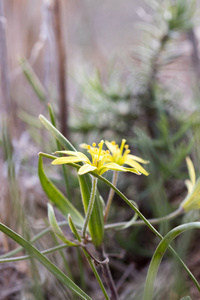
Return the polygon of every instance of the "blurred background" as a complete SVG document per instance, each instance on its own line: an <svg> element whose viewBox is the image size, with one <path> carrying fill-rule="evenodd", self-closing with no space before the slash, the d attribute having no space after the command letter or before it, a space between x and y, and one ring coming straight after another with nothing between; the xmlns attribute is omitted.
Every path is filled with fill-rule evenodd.
<svg viewBox="0 0 200 300"><path fill-rule="evenodd" d="M78 149L80 143L98 142L102 139L114 140L119 144L124 137L130 146L132 153L150 161L147 168L151 176L135 176L127 174L120 175L118 185L128 198L136 201L143 214L148 218L165 216L176 209L187 193L184 182L188 177L185 159L188 155L192 160L198 177L200 170L200 70L199 43L200 35L199 12L200 1L174 0L129 0L123 1L59 0L17 0L0 0L0 77L1 81L0 102L0 221L28 239L48 226L46 206L48 200L41 188L37 172L38 151L51 153L57 150L56 143L37 118L40 113L49 118L49 103L55 114L58 128ZM107 252L115 254L110 259L111 268L121 299L141 299L144 281L150 259L159 240L145 227L133 227L122 231L106 231L105 242ZM0 264L0 299L77 299L40 265L33 262L23 262ZM194 299L200 299L196 288L171 255L167 253L161 267L156 288L156 299L179 299L188 294ZM87 263L78 250L69 249L57 255L53 254L49 257L74 279L83 289L87 289L95 300L103 299ZM198 231L187 233L177 239L174 247L200 281L200 258L199 249L200 235ZM82 210L77 179L72 170L68 168L69 190L65 190L60 168L52 167L47 159L45 166L48 175L67 196ZM115 196L108 223L129 220L133 213ZM156 227L164 235L175 226L185 222L199 220L199 211L192 211L173 221L162 223ZM18 246L0 233L0 255L10 251ZM39 240L35 245L41 250L49 248L56 244L55 236L51 235ZM98 185L105 202L109 191L103 184ZM112 179L109 173L106 178Z"/></svg>

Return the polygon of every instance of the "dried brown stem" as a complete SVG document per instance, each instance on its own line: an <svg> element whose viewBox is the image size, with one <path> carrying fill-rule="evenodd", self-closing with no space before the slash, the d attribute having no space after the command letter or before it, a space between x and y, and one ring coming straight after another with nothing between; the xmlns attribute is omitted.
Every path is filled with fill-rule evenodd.
<svg viewBox="0 0 200 300"><path fill-rule="evenodd" d="M200 75L200 60L198 50L198 41L193 28L188 33L188 38L192 46L192 52L191 57L194 68L195 74L196 72L197 82L200 89L199 79Z"/></svg>
<svg viewBox="0 0 200 300"><path fill-rule="evenodd" d="M110 271L109 264L107 263L105 264L101 264L102 269L102 273L105 281L110 291L111 295L110 299L113 300L118 300L118 296L116 288L113 280L112 275ZM103 245L100 250L101 254L104 258L104 259L108 259L108 258L104 250Z"/></svg>
<svg viewBox="0 0 200 300"><path fill-rule="evenodd" d="M68 121L68 117L67 92L66 73L65 75L66 69L66 59L64 43L63 44L64 38L62 33L61 22L61 1L59 0L54 0L54 27L57 53L58 69L58 78L59 100L60 121L60 125L62 134L68 138L69 138L68 125L67 127Z"/></svg>

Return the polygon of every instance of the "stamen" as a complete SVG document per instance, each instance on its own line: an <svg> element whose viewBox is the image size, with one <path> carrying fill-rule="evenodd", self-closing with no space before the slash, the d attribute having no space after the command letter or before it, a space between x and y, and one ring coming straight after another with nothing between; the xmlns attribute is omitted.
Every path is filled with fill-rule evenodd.
<svg viewBox="0 0 200 300"><path fill-rule="evenodd" d="M92 148L91 147L90 145L87 145L87 148L88 150Z"/></svg>
<svg viewBox="0 0 200 300"><path fill-rule="evenodd" d="M99 147L98 160L99 160L102 150L104 142L102 139L101 141L98 145Z"/></svg>
<svg viewBox="0 0 200 300"><path fill-rule="evenodd" d="M117 143L114 141L112 141L111 144L114 145Z"/></svg>
<svg viewBox="0 0 200 300"><path fill-rule="evenodd" d="M120 155L122 155L123 149L126 142L125 138L124 140L123 138L121 143L120 150Z"/></svg>
<svg viewBox="0 0 200 300"><path fill-rule="evenodd" d="M92 144L93 147L96 147L96 143L94 141Z"/></svg>

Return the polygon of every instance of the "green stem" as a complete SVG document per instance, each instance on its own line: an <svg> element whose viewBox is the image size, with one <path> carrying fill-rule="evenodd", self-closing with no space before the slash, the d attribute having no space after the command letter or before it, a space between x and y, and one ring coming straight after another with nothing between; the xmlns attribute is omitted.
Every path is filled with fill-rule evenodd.
<svg viewBox="0 0 200 300"><path fill-rule="evenodd" d="M86 248L82 247L82 249L90 265L100 287L104 295L106 300L109 300L109 298L106 291L104 286L98 273L94 265L94 259L92 259L91 255ZM77 239L77 240L81 242L81 236L80 236L78 231L77 231L76 227L73 222L70 215L69 217L68 215L68 220L71 231L72 231Z"/></svg>
<svg viewBox="0 0 200 300"><path fill-rule="evenodd" d="M108 198L106 207L104 217L104 223L106 223L108 215L110 208L113 198L115 191L111 188L109 193L109 197ZM118 172L116 171L113 172L112 184L115 186L116 186L118 176Z"/></svg>
<svg viewBox="0 0 200 300"><path fill-rule="evenodd" d="M85 219L83 226L82 233L82 237L85 238L87 228L90 218L93 208L95 199L96 192L97 186L97 178L92 177L92 185L90 198Z"/></svg>
<svg viewBox="0 0 200 300"><path fill-rule="evenodd" d="M7 258L3 259L3 258L0 259L0 263L5 263L19 261L30 259L31 256L29 255L25 255L23 256L15 257ZM65 244L61 244L61 245L53 247L43 251L40 252L45 255L48 254L52 253L56 251L58 251L67 247L69 247Z"/></svg>
<svg viewBox="0 0 200 300"><path fill-rule="evenodd" d="M148 223L149 222L152 224L160 224L158 223L163 222L168 221L177 217L183 213L184 211L182 207L179 207L178 209L168 215L158 218L148 219ZM105 225L105 229L120 229L124 227L127 223L128 222L120 222L116 223L110 224ZM142 220L137 220L130 225L133 226L140 226L145 225L144 221Z"/></svg>
<svg viewBox="0 0 200 300"><path fill-rule="evenodd" d="M90 256L84 248L82 248L86 257L87 257L88 261L95 276L102 291L104 295L106 300L110 300L104 286L98 273Z"/></svg>

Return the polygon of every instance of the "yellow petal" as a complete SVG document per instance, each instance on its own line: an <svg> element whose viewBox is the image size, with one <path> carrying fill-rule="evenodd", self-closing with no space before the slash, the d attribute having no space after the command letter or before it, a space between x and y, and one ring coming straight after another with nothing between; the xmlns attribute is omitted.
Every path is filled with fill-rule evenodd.
<svg viewBox="0 0 200 300"><path fill-rule="evenodd" d="M110 151L112 153L116 152L116 145L114 145L110 142L109 141L105 141L105 143L107 147Z"/></svg>
<svg viewBox="0 0 200 300"><path fill-rule="evenodd" d="M141 173L147 176L148 175L150 174L140 165L140 164L135 161L131 159L127 158L125 162L123 163L129 165L135 169L136 169Z"/></svg>
<svg viewBox="0 0 200 300"><path fill-rule="evenodd" d="M181 204L181 205L184 209L186 212L192 210L196 209L200 209L200 178L199 178L196 183L191 193L192 194L188 194L184 201Z"/></svg>
<svg viewBox="0 0 200 300"><path fill-rule="evenodd" d="M124 167L125 171L128 172L134 173L138 175L142 175L141 174L136 168L128 168ZM147 174L148 174L148 173L147 172Z"/></svg>
<svg viewBox="0 0 200 300"><path fill-rule="evenodd" d="M189 174L190 179L193 185L195 185L196 180L195 169L194 171L194 166L190 158L188 157L186 157L186 161Z"/></svg>
<svg viewBox="0 0 200 300"><path fill-rule="evenodd" d="M81 148L88 149L88 147L89 145L85 143L83 143L79 145Z"/></svg>
<svg viewBox="0 0 200 300"><path fill-rule="evenodd" d="M188 194L190 194L192 191L194 186L190 180L185 180L185 184L188 190Z"/></svg>
<svg viewBox="0 0 200 300"><path fill-rule="evenodd" d="M150 162L146 160L144 160L141 158L137 156L129 154L127 157L129 159L131 159L139 162L142 163L146 164Z"/></svg>
<svg viewBox="0 0 200 300"><path fill-rule="evenodd" d="M57 151L54 153L59 153L75 156L81 158L82 161L90 163L90 162L87 156L81 152L76 151L72 151L64 150L62 151Z"/></svg>
<svg viewBox="0 0 200 300"><path fill-rule="evenodd" d="M81 167L80 168L78 172L79 175L82 175L89 172L93 171L97 169L97 167L93 166L90 164L85 164Z"/></svg>
<svg viewBox="0 0 200 300"><path fill-rule="evenodd" d="M82 161L82 159L77 157L60 157L58 158L54 160L53 160L51 164L55 165L59 164L63 164L74 163Z"/></svg>
<svg viewBox="0 0 200 300"><path fill-rule="evenodd" d="M105 168L107 172L107 170L124 171L125 173L126 169L125 168L115 163L108 163L106 164L100 168L99 169L101 174L102 174L106 171L104 170Z"/></svg>

